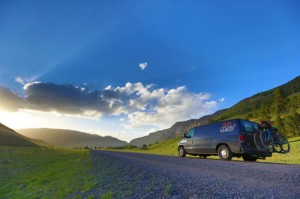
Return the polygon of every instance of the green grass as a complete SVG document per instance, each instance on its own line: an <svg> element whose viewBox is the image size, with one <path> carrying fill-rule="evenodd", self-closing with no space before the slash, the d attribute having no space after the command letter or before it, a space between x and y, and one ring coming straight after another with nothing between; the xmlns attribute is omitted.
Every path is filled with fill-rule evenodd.
<svg viewBox="0 0 300 199"><path fill-rule="evenodd" d="M149 154L166 155L173 156L177 156L178 152L177 154L178 141L182 138L174 138L160 143L154 144L146 148L141 148L129 146L125 147L116 147L106 148L106 150L118 151L131 152L142 153Z"/></svg>
<svg viewBox="0 0 300 199"><path fill-rule="evenodd" d="M261 162L274 162L278 163L295 164L300 164L300 137L296 137L288 139L290 144L290 152L286 154L273 153L273 156L270 158L266 158L266 160L262 160Z"/></svg>
<svg viewBox="0 0 300 199"><path fill-rule="evenodd" d="M92 166L92 160L88 150L57 149L50 147L2 147L0 149L0 198L15 198L19 199L26 198L74 198L99 198L97 194L93 195L90 191L100 182L95 180L96 178L89 173ZM168 141L149 146L147 149L132 148L122 148L122 151L126 151L153 154L177 156L177 143L180 138L176 138ZM273 157L258 161L262 162L270 162L290 164L300 164L300 137L289 139L291 150L289 154L278 154L274 153ZM111 175L110 172L114 171L113 166L102 168L97 179L104 178ZM102 192L101 198L105 199L113 198L117 193L111 191L107 192L99 186L97 190ZM171 182L165 186L165 194L172 194L174 188ZM211 156L208 158L218 159L218 156ZM235 158L232 160L243 160L240 158Z"/></svg>
<svg viewBox="0 0 300 199"><path fill-rule="evenodd" d="M165 193L169 195L170 195L174 192L174 188L175 189L173 184L170 182L169 182L166 187L165 189Z"/></svg>
<svg viewBox="0 0 300 199"><path fill-rule="evenodd" d="M92 178L88 173L89 170L92 164L88 151L79 150L56 149L44 147L0 147L0 198L66 198L73 195L77 195L86 191L90 190L93 185L91 180Z"/></svg>
<svg viewBox="0 0 300 199"><path fill-rule="evenodd" d="M175 138L170 140L156 144L154 144L148 147L147 150L139 148L122 148L122 150L120 151L133 152L152 154L166 155L173 156L178 156L177 149L178 145L178 141L182 138ZM283 154L273 153L272 157L268 157L264 160L257 160L260 162L272 162L276 163L295 164L300 164L300 137L289 138L290 146L291 148L289 153L285 154ZM218 156L210 156L207 158L214 159L219 159ZM243 159L241 158L233 158L233 160L239 160L243 161ZM186 155L188 156L186 157L196 157L194 156Z"/></svg>

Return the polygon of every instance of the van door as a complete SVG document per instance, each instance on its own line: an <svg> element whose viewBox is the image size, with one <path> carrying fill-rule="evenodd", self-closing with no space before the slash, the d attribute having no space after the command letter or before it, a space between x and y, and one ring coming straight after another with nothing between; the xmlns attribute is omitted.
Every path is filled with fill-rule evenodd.
<svg viewBox="0 0 300 199"><path fill-rule="evenodd" d="M193 152L195 154L206 154L211 153L208 151L210 151L208 146L209 144L208 145L209 140L204 136L200 134L201 135L197 135L196 133L194 140L193 138L193 147L194 145Z"/></svg>
<svg viewBox="0 0 300 199"><path fill-rule="evenodd" d="M212 154L216 153L216 140L218 140L218 134L216 126L219 124L210 124L208 125L201 126L197 128L196 127L195 137L197 145L198 153L201 154Z"/></svg>
<svg viewBox="0 0 300 199"><path fill-rule="evenodd" d="M192 130L191 128L187 134L185 134L185 143L184 147L187 153L193 154L194 152L194 140L195 128L192 128Z"/></svg>
<svg viewBox="0 0 300 199"><path fill-rule="evenodd" d="M242 132L245 137L246 135L246 142L244 143L245 147L254 148L256 148L256 145L254 139L254 133L259 131L258 128L258 124L256 124L256 123L244 120L242 120L243 130L243 132Z"/></svg>

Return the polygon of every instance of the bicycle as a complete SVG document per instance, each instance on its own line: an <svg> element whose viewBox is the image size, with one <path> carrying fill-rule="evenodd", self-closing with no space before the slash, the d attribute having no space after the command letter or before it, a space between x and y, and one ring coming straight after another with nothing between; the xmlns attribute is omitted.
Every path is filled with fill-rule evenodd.
<svg viewBox="0 0 300 199"><path fill-rule="evenodd" d="M261 143L265 149L270 151L271 152L283 153L284 154L289 152L290 150L290 145L286 137L280 133L279 133L277 129L272 127L273 126L267 126L267 128L266 128L260 132L260 139Z"/></svg>

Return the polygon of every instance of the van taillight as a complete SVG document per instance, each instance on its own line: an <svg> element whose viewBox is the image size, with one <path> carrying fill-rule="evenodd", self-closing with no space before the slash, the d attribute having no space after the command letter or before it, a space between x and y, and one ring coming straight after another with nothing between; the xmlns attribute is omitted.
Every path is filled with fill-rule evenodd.
<svg viewBox="0 0 300 199"><path fill-rule="evenodd" d="M246 141L246 136L244 135L240 135L239 138L240 142L242 142Z"/></svg>

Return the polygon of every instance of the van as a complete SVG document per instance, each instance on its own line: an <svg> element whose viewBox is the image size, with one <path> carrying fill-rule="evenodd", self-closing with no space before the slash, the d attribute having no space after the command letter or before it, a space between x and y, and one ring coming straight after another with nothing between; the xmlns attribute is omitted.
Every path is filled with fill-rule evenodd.
<svg viewBox="0 0 300 199"><path fill-rule="evenodd" d="M196 156L197 154L201 157L205 158L210 155L218 155L221 160L230 160L234 157L242 157L246 161L255 161L258 159L264 159L273 156L271 152L259 147L255 143L254 138L254 134L259 131L258 127L258 123L252 122L247 120L238 119L229 120L201 126L190 129L178 143L178 153L180 157L184 157L188 154Z"/></svg>

